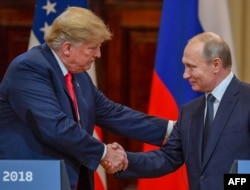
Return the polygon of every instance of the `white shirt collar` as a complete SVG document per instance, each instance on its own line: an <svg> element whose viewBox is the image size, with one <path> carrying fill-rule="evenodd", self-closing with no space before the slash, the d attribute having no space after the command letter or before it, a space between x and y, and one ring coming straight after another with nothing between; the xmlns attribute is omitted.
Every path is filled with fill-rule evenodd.
<svg viewBox="0 0 250 190"><path fill-rule="evenodd" d="M226 90L234 75L231 71L230 74L215 88L214 89L212 92L213 96L217 99L215 100L220 102Z"/></svg>
<svg viewBox="0 0 250 190"><path fill-rule="evenodd" d="M56 53L55 53L53 49L51 49L51 50L57 61L62 72L64 76L68 73L68 71L63 63Z"/></svg>

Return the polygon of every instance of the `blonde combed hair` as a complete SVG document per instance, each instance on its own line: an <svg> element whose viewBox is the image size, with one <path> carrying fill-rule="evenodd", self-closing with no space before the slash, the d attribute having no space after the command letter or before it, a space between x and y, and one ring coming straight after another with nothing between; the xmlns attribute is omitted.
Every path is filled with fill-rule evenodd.
<svg viewBox="0 0 250 190"><path fill-rule="evenodd" d="M45 41L51 48L55 49L59 46L65 42L70 42L74 44L85 43L102 43L105 41L110 40L112 35L108 28L100 18L91 11L87 9L78 7L70 7L55 19L51 26L49 30L45 35Z"/></svg>

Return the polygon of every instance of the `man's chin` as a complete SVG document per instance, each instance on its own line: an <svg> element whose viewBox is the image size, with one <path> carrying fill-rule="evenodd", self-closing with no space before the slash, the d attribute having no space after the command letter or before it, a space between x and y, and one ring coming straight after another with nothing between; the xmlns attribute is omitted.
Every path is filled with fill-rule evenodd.
<svg viewBox="0 0 250 190"><path fill-rule="evenodd" d="M85 70L88 71L86 70L90 70L92 65L90 64L91 65L86 66Z"/></svg>
<svg viewBox="0 0 250 190"><path fill-rule="evenodd" d="M192 90L197 92L198 90L199 92L199 88L193 85L192 87L191 85Z"/></svg>

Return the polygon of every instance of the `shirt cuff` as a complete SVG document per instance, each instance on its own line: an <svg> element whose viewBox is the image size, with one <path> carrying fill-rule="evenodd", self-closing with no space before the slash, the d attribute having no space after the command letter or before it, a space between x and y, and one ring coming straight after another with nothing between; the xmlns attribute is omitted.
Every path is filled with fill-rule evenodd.
<svg viewBox="0 0 250 190"><path fill-rule="evenodd" d="M107 148L105 144L104 145L104 150L101 160L105 157L107 152Z"/></svg>
<svg viewBox="0 0 250 190"><path fill-rule="evenodd" d="M175 123L175 121L173 120L169 120L166 132L162 145L166 144L167 140L173 129L173 127Z"/></svg>

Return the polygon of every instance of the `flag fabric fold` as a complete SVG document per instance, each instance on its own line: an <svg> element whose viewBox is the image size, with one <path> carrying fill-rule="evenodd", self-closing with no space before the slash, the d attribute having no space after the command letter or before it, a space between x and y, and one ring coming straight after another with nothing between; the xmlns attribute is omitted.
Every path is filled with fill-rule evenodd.
<svg viewBox="0 0 250 190"><path fill-rule="evenodd" d="M183 79L184 67L182 63L182 56L184 48L190 38L199 33L206 31L214 32L220 35L228 42L232 52L233 62L234 62L234 54L230 22L227 1L225 0L218 1L214 0L209 1L205 0L191 0L187 1L183 0L164 0L163 3L157 49L154 69L153 74L149 105L149 114L157 115L168 119L175 120L178 118L179 110L182 105L202 94L193 91L187 81ZM150 190L153 188L159 190L188 190L188 183L185 165L175 172L159 178L147 179L138 179L138 190ZM143 150L148 151L157 148L144 143ZM236 68L234 63L233 65L233 70L236 74Z"/></svg>
<svg viewBox="0 0 250 190"><path fill-rule="evenodd" d="M87 0L37 0L35 9L35 13L29 41L28 48L29 49L36 45L38 45L44 43L44 34L49 28L55 18L64 11L67 7L72 6L84 7L87 8L88 2L87 4ZM95 190L107 190L106 174L104 170L100 165L97 170L94 174L95 182ZM94 133L94 137L100 140L102 140L102 134L101 130L96 127L95 128ZM96 80L95 67L93 66L89 72L94 84L96 85Z"/></svg>

